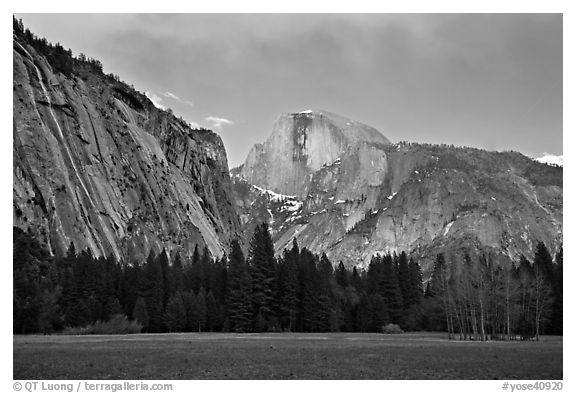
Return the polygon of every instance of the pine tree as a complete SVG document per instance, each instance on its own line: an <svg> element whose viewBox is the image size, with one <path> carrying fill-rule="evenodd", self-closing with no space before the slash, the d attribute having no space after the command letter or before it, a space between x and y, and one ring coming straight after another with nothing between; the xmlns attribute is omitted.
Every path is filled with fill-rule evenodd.
<svg viewBox="0 0 576 393"><path fill-rule="evenodd" d="M220 312L220 308L212 292L213 291L209 291L206 296L206 304L207 314L206 325L208 331L218 331L221 329Z"/></svg>
<svg viewBox="0 0 576 393"><path fill-rule="evenodd" d="M71 241L65 257L66 265L70 266L71 265L75 262L77 255L76 256L76 251L74 243Z"/></svg>
<svg viewBox="0 0 576 393"><path fill-rule="evenodd" d="M184 330L190 332L195 331L197 326L194 307L195 307L195 294L190 290L182 293L182 298L186 315L186 321L185 325Z"/></svg>
<svg viewBox="0 0 576 393"><path fill-rule="evenodd" d="M354 266L352 272L351 284L358 292L362 292L364 289L363 281L361 276L360 275L356 266Z"/></svg>
<svg viewBox="0 0 576 393"><path fill-rule="evenodd" d="M142 265L137 261L133 261L132 266L128 265L123 266L120 273L120 287L118 293L119 300L126 314L131 315L138 297L142 295L144 284L143 270Z"/></svg>
<svg viewBox="0 0 576 393"><path fill-rule="evenodd" d="M379 290L382 273L382 257L378 254L372 257L370 262L366 276L366 292L369 294L376 294Z"/></svg>
<svg viewBox="0 0 576 393"><path fill-rule="evenodd" d="M348 285L348 273L342 261L340 261L335 274L336 280L336 281L342 288L346 288Z"/></svg>
<svg viewBox="0 0 576 393"><path fill-rule="evenodd" d="M205 291L208 291L210 288L210 278L212 274L212 271L214 267L214 262L210 252L207 246L205 246L202 254L201 261L201 266L202 274L200 282L200 286L204 287Z"/></svg>
<svg viewBox="0 0 576 393"><path fill-rule="evenodd" d="M161 332L164 328L163 312L164 286L164 279L162 269L159 260L155 256L153 251L151 250L144 269L144 276L142 293L146 302L149 319L149 330L152 332Z"/></svg>
<svg viewBox="0 0 576 393"><path fill-rule="evenodd" d="M170 296L167 304L164 319L165 317L165 324L167 328L170 332L178 332L185 328L186 324L186 311L183 300L181 292L177 292Z"/></svg>
<svg viewBox="0 0 576 393"><path fill-rule="evenodd" d="M406 308L404 318L404 327L409 330L418 330L422 328L421 323L423 308L422 310L423 292L422 273L419 264L410 258L408 265L408 284L406 289L407 291L405 298L403 295L404 304Z"/></svg>
<svg viewBox="0 0 576 393"><path fill-rule="evenodd" d="M331 317L335 311L332 306L331 282L333 277L333 268L331 263L325 254L323 253L318 264L316 283L316 303L313 326L315 331L325 332L331 330Z"/></svg>
<svg viewBox="0 0 576 393"><path fill-rule="evenodd" d="M194 310L195 319L197 326L197 331L201 332L206 330L207 320L208 316L207 312L206 297L206 292L204 288L205 287L201 287L198 293L195 298L193 310Z"/></svg>
<svg viewBox="0 0 576 393"><path fill-rule="evenodd" d="M84 300L80 298L72 303L71 308L71 314L73 315L68 320L71 326L85 326L92 322L91 317L91 311Z"/></svg>
<svg viewBox="0 0 576 393"><path fill-rule="evenodd" d="M249 256L249 262L252 291L252 302L254 318L262 322L261 329L267 329L271 324L272 319L275 317L274 312L275 307L273 289L275 274L275 263L273 242L270 236L267 223L264 223L256 227L253 238L250 243Z"/></svg>
<svg viewBox="0 0 576 393"><path fill-rule="evenodd" d="M356 311L355 330L362 332L367 332L371 330L373 324L372 321L373 314L372 305L369 295L363 294L357 307Z"/></svg>
<svg viewBox="0 0 576 393"><path fill-rule="evenodd" d="M227 315L231 331L240 332L246 332L250 331L252 313L251 298L251 283L247 265L245 261L243 253L237 240L233 240L231 244L231 248L229 256L228 281L226 300Z"/></svg>
<svg viewBox="0 0 576 393"><path fill-rule="evenodd" d="M324 332L330 331L333 324L332 323L331 319L334 312L329 294L329 292L321 288L316 298L316 303L315 310L313 316L312 329L313 331Z"/></svg>
<svg viewBox="0 0 576 393"><path fill-rule="evenodd" d="M138 297L135 304L132 315L134 320L139 322L142 326L144 331L147 331L149 326L149 317L145 301L143 297Z"/></svg>
<svg viewBox="0 0 576 393"><path fill-rule="evenodd" d="M408 263L408 259L405 252L403 250L397 259L397 272L398 282L402 297L403 301L403 310L407 310L410 306L410 273Z"/></svg>
<svg viewBox="0 0 576 393"><path fill-rule="evenodd" d="M325 253L322 253L318 266L318 271L323 281L328 282L332 279L332 278L334 271L332 264L328 258Z"/></svg>
<svg viewBox="0 0 576 393"><path fill-rule="evenodd" d="M401 290L398 281L398 279L392 256L387 255L382 258L382 265L381 276L379 282L379 289L378 293L382 296L387 307L390 319L393 323L400 324L402 323L403 311L403 303Z"/></svg>
<svg viewBox="0 0 576 393"><path fill-rule="evenodd" d="M201 256L197 246L196 245L193 255L191 263L186 270L186 278L185 280L186 288L191 289L196 293L199 291L200 287L205 280L205 275L202 256Z"/></svg>
<svg viewBox="0 0 576 393"><path fill-rule="evenodd" d="M118 298L114 297L109 297L106 302L105 311L106 309L106 320L110 319L110 317L111 317L118 314L124 314L124 311L122 307Z"/></svg>
<svg viewBox="0 0 576 393"><path fill-rule="evenodd" d="M376 292L371 299L372 313L371 330L376 332L380 332L382 328L386 325L391 321L389 312L389 308L383 296Z"/></svg>
<svg viewBox="0 0 576 393"><path fill-rule="evenodd" d="M441 254L437 254L432 274L428 285L427 290L428 295L433 297L441 295L444 288L447 272L447 268L445 259L443 254L439 253Z"/></svg>
<svg viewBox="0 0 576 393"><path fill-rule="evenodd" d="M419 264L411 259L408 265L408 275L407 298L406 303L408 307L420 304L422 300L423 294L423 287L422 272Z"/></svg>
<svg viewBox="0 0 576 393"><path fill-rule="evenodd" d="M184 271L181 257L179 253L177 253L174 258L171 269L170 268L171 276L171 283L173 292L178 292L184 290Z"/></svg>
<svg viewBox="0 0 576 393"><path fill-rule="evenodd" d="M73 268L76 257L76 253L74 244L72 241L64 258L58 258L57 260L62 291L61 298L61 307L64 314L64 324L68 326L72 326L71 320L73 317L71 313L71 308L72 304L77 297L78 296L75 279L73 272Z"/></svg>
<svg viewBox="0 0 576 393"><path fill-rule="evenodd" d="M277 313L280 320L281 328L291 331L295 328L298 309L298 276L299 248L296 240L294 237L291 251L284 249L283 256L279 262L276 275L277 289L276 293L277 299Z"/></svg>
<svg viewBox="0 0 576 393"><path fill-rule="evenodd" d="M61 294L61 287L52 285L48 285L42 292L38 316L38 322L39 330L44 334L49 334L58 328L62 326L63 316L60 309L59 302Z"/></svg>
<svg viewBox="0 0 576 393"><path fill-rule="evenodd" d="M27 233L18 228L13 228L13 328L15 333L31 333L39 331L38 320L42 291L41 285L42 277L41 261L45 258L42 255L41 249L35 240Z"/></svg>
<svg viewBox="0 0 576 393"><path fill-rule="evenodd" d="M441 252L436 258L432 275L427 291L429 296L438 300L442 306L444 313L446 323L446 327L448 330L449 338L452 339L454 331L451 316L449 299L448 276L448 268L444 256ZM481 337L484 337L483 331Z"/></svg>
<svg viewBox="0 0 576 393"><path fill-rule="evenodd" d="M317 257L305 248L300 251L298 271L299 292L298 293L299 302L297 323L299 331L314 331L316 327L316 315L318 307L317 301L319 280L318 279L319 275L316 264Z"/></svg>
<svg viewBox="0 0 576 393"><path fill-rule="evenodd" d="M227 280L227 275L226 266L228 258L226 254L224 254L221 259L215 262L210 270L209 277L209 282L208 287L212 293L215 299L218 304L223 304L225 301L226 290Z"/></svg>
<svg viewBox="0 0 576 393"><path fill-rule="evenodd" d="M548 282L552 282L554 274L554 266L552 258L547 248L543 242L539 242L537 245L534 258L534 262L535 268L540 269L543 274Z"/></svg>

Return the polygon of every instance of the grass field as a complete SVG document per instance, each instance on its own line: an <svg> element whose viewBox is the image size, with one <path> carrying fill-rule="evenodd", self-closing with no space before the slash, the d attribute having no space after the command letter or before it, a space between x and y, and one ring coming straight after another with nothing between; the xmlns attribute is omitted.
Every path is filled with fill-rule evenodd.
<svg viewBox="0 0 576 393"><path fill-rule="evenodd" d="M538 342L471 342L449 341L442 334L424 333L393 335L349 333L321 334L272 334L185 333L173 334L110 336L13 336L14 379L532 379L562 379L562 337L547 337Z"/></svg>

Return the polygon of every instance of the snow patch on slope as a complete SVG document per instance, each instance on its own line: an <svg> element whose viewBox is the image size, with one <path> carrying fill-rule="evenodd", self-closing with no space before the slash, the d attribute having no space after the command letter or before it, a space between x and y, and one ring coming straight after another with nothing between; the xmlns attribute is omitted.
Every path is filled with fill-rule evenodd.
<svg viewBox="0 0 576 393"><path fill-rule="evenodd" d="M303 203L299 201L293 200L287 200L284 204L280 209L280 211L288 211L292 213L294 213L298 211L302 208Z"/></svg>
<svg viewBox="0 0 576 393"><path fill-rule="evenodd" d="M257 190L262 194L266 194L271 201L281 201L285 199L289 199L294 200L297 198L295 196L280 194L270 190L264 189L255 185L252 185L253 188Z"/></svg>
<svg viewBox="0 0 576 393"><path fill-rule="evenodd" d="M266 195L268 199L272 202L282 202L283 204L280 209L280 213L285 211L289 212L293 215L302 209L303 202L297 200L295 196L281 194L253 185L252 186L253 188L260 192L261 195ZM268 209L271 217L273 218L272 212Z"/></svg>

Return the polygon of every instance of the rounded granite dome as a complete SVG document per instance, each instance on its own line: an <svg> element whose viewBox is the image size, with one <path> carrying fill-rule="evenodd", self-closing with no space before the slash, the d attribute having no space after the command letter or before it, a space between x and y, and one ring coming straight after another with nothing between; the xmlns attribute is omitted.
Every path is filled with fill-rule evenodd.
<svg viewBox="0 0 576 393"><path fill-rule="evenodd" d="M375 128L362 123L334 113L324 110L320 110L316 111L312 110L305 110L297 113L287 114L283 116L303 117L304 116L312 119L316 118L327 122L343 132L344 136L349 140L351 144L356 144L360 142L366 142L386 144L391 144L390 140L385 137L382 133Z"/></svg>
<svg viewBox="0 0 576 393"><path fill-rule="evenodd" d="M294 195L305 194L313 173L343 157L366 146L375 146L389 145L390 141L374 128L361 123L327 111L305 110L297 113L286 113L279 116L275 123L271 134L263 144L253 148L247 158L242 170L242 176L251 183L283 194Z"/></svg>

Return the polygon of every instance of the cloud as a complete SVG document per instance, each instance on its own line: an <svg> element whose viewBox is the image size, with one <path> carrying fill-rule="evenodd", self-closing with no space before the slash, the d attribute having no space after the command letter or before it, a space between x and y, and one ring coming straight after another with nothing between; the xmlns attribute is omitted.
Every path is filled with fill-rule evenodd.
<svg viewBox="0 0 576 393"><path fill-rule="evenodd" d="M221 130L224 125L233 125L234 123L233 121L223 118L211 116L209 116L205 118L206 123L207 122L213 127L219 130Z"/></svg>
<svg viewBox="0 0 576 393"><path fill-rule="evenodd" d="M150 99L156 108L164 110L167 108L160 102L162 102L162 98L152 92L146 91L145 94L148 99Z"/></svg>
<svg viewBox="0 0 576 393"><path fill-rule="evenodd" d="M537 161L542 163L549 164L561 166L563 166L563 155L558 155L550 154L545 152L542 157L536 158L534 159Z"/></svg>
<svg viewBox="0 0 576 393"><path fill-rule="evenodd" d="M156 108L163 110L167 110L167 106L163 104L164 98L170 98L177 101L185 103L192 106L194 105L192 103L181 99L173 93L168 92L157 94L150 91L146 91L145 94L148 99L150 99ZM191 128L196 129L206 128L205 126L197 122L193 121L186 121ZM221 121L223 125L230 121L226 119L212 118L215 121ZM219 129L221 128L221 124L218 125L214 124L214 127ZM231 122L228 124L233 124Z"/></svg>
<svg viewBox="0 0 576 393"><path fill-rule="evenodd" d="M175 94L171 92L165 92L161 94L166 98L176 101L189 106L194 107L194 103L192 101L186 100L181 98Z"/></svg>
<svg viewBox="0 0 576 393"><path fill-rule="evenodd" d="M180 100L180 98L176 95L170 92L167 92L163 93L163 95L168 98L171 98L176 100Z"/></svg>
<svg viewBox="0 0 576 393"><path fill-rule="evenodd" d="M167 106L164 101L167 99L174 101L193 107L194 103L190 101L181 98L175 94L170 92L166 92L157 94L151 91L146 91L145 94L152 102L158 109L166 110Z"/></svg>

